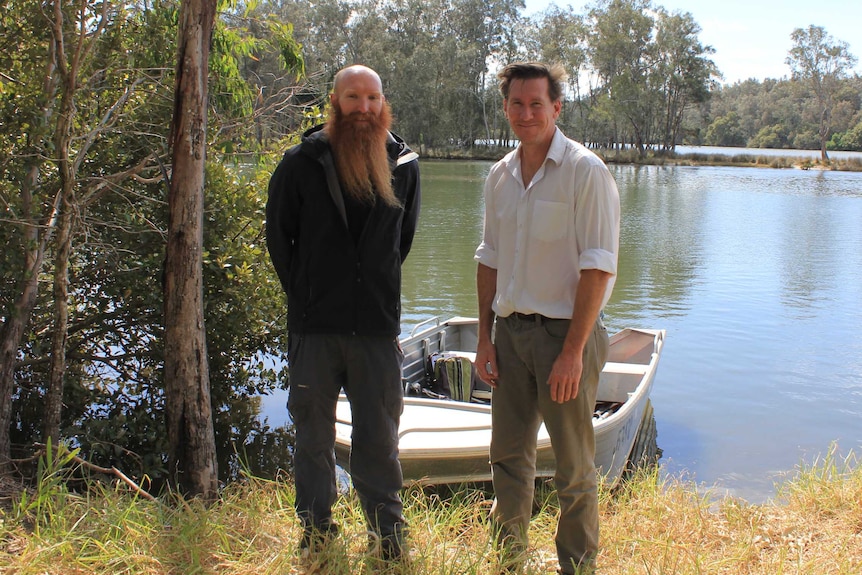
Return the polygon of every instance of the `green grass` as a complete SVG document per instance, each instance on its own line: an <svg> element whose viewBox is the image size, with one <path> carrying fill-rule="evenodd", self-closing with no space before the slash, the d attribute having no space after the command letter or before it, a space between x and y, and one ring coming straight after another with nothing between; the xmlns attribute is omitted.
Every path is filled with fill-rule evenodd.
<svg viewBox="0 0 862 575"><path fill-rule="evenodd" d="M70 492L65 481L68 461L61 458L43 466L41 480L35 490L10 489L9 479L4 480L5 503L0 513L0 574L285 574L314 572L332 574L378 573L491 575L500 568L489 546L487 518L492 497L487 491L470 487L438 493L416 487L404 489L405 513L410 525L411 558L405 565L386 567L367 554L368 540L357 499L350 494L340 496L334 512L343 534L313 561L301 561L296 552L299 529L293 510L294 491L288 478L271 481L252 478L227 486L217 501L209 505L167 496L153 502L132 494L124 484L108 485L93 481L85 492ZM778 489L776 500L755 505L700 489L695 484L651 471L640 471L619 490L600 489L601 549L598 559L601 575L733 574L770 575L784 574L857 575L862 572L862 471L852 456L840 460L833 450L815 464L801 469ZM540 490L530 532L531 548L525 574L547 573L555 568L553 539L557 506L552 490Z"/></svg>

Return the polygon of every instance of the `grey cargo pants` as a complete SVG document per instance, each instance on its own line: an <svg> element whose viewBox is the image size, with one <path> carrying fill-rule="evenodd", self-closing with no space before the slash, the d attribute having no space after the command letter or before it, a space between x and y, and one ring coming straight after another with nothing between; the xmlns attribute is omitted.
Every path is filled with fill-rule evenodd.
<svg viewBox="0 0 862 575"><path fill-rule="evenodd" d="M309 334L292 334L289 347L290 390L288 408L296 430L296 446L294 457L296 488L296 510L304 529L325 531L332 522L332 506L336 499L335 445L335 409L338 395L343 388L351 404L353 429L350 462L351 476L370 529L400 550L406 526L400 494L402 475L398 454L398 428L403 405L401 370L403 355L396 339L391 337Z"/></svg>

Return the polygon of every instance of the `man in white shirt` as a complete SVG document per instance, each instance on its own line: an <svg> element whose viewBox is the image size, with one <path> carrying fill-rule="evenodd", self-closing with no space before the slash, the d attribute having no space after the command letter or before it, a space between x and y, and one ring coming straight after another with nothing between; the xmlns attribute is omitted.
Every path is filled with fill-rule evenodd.
<svg viewBox="0 0 862 575"><path fill-rule="evenodd" d="M611 294L617 270L620 221L619 194L615 183L603 161L583 146L567 138L554 124L562 107L563 68L532 62L507 65L499 74L506 116L521 145L492 167L485 184L485 222L482 242L476 250L480 332L475 363L481 378L494 387L492 403L493 432L490 450L495 498L491 514L496 542L506 567L516 571L524 561L534 493L537 432L543 420L551 438L557 462L555 483L560 503L560 516L555 539L561 574L592 573L598 548L598 499L592 419L599 376L608 354L608 336L599 315Z"/></svg>

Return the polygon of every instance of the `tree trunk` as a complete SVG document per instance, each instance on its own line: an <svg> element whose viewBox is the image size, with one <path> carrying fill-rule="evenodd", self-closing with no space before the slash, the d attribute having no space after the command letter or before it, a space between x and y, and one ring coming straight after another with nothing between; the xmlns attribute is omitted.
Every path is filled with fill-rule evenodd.
<svg viewBox="0 0 862 575"><path fill-rule="evenodd" d="M829 160L826 148L828 132L830 125L830 117L829 108L824 106L821 116L820 122L819 135L821 156L821 160L827 164Z"/></svg>
<svg viewBox="0 0 862 575"><path fill-rule="evenodd" d="M11 449L9 432L12 418L12 396L14 385L14 376L19 347L35 303L38 289L38 272L42 264L44 252L37 240L37 232L35 226L27 228L25 245L30 246L25 253L26 262L22 280L20 293L5 321L0 329L0 475L9 470L8 466L11 455ZM28 179L34 176L32 171ZM33 171L39 172L35 167Z"/></svg>
<svg viewBox="0 0 862 575"><path fill-rule="evenodd" d="M55 446L60 438L60 424L62 412L62 403L66 365L66 346L68 335L69 306L68 301L68 273L71 250L71 240L74 224L74 197L66 197L64 192L64 199L57 232L57 252L55 256L53 297L54 303L53 331L52 335L49 379L45 397L43 428L43 442L50 440Z"/></svg>
<svg viewBox="0 0 862 575"><path fill-rule="evenodd" d="M38 289L38 277L44 260L45 248L54 227L54 218L52 214L45 226L45 230L40 240L38 226L24 226L25 264L20 282L19 294L0 330L0 474L8 471L11 449L9 432L12 418L12 401L15 367L21 342L37 299ZM24 215L30 216L32 203L32 191L38 183L39 165L35 164L30 167L21 192L23 197ZM53 211L55 215L59 200L59 194Z"/></svg>
<svg viewBox="0 0 862 575"><path fill-rule="evenodd" d="M8 471L11 449L9 432L12 418L12 397L14 386L15 365L18 359L18 352L38 296L38 277L43 264L46 247L52 236L55 228L60 199L59 192L45 216L42 227L26 223L22 227L25 265L22 270L17 297L0 328L0 474ZM57 70L56 46L52 44L44 75L43 88L45 106L34 114L35 124L48 125L54 112L54 101L59 81ZM22 207L22 222L35 222L38 218L39 203L34 201L34 193L39 185L40 168L44 160L34 160L29 167L21 188ZM31 141L38 141L40 136L37 130L30 134ZM39 157L44 154L36 153L34 157Z"/></svg>
<svg viewBox="0 0 862 575"><path fill-rule="evenodd" d="M57 231L57 243L54 263L53 303L54 307L49 377L45 397L45 408L43 418L43 441L51 440L54 444L58 443L62 408L63 386L66 368L66 348L69 310L68 297L68 273L75 216L78 209L76 194L76 174L70 158L72 143L72 128L76 114L75 97L80 60L76 56L67 65L61 15L59 4L55 4L55 49L59 63L58 70L61 80L61 102L53 139L60 185L60 209Z"/></svg>
<svg viewBox="0 0 862 575"><path fill-rule="evenodd" d="M164 280L166 413L169 444L169 468L173 484L186 494L212 499L217 495L217 470L203 310L202 258L203 238L204 178L206 138L208 59L216 6L216 0L184 0L180 9L177 69L173 119L170 138L173 160L169 197L169 221Z"/></svg>

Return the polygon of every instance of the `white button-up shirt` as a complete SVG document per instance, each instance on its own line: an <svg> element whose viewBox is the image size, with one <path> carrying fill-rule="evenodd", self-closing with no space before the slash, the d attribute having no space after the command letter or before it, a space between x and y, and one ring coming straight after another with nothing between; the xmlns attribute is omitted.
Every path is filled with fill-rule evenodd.
<svg viewBox="0 0 862 575"><path fill-rule="evenodd" d="M611 295L617 270L620 222L619 194L614 179L601 159L582 145L569 139L557 128L545 161L526 188L523 182L519 150L511 152L493 166L486 180L484 189L485 215L483 238L475 253L475 261L497 270L496 294L491 308L499 316L504 317L516 312L527 314L537 313L552 318L571 318L581 270L598 269L612 274L602 304L603 308Z"/></svg>

